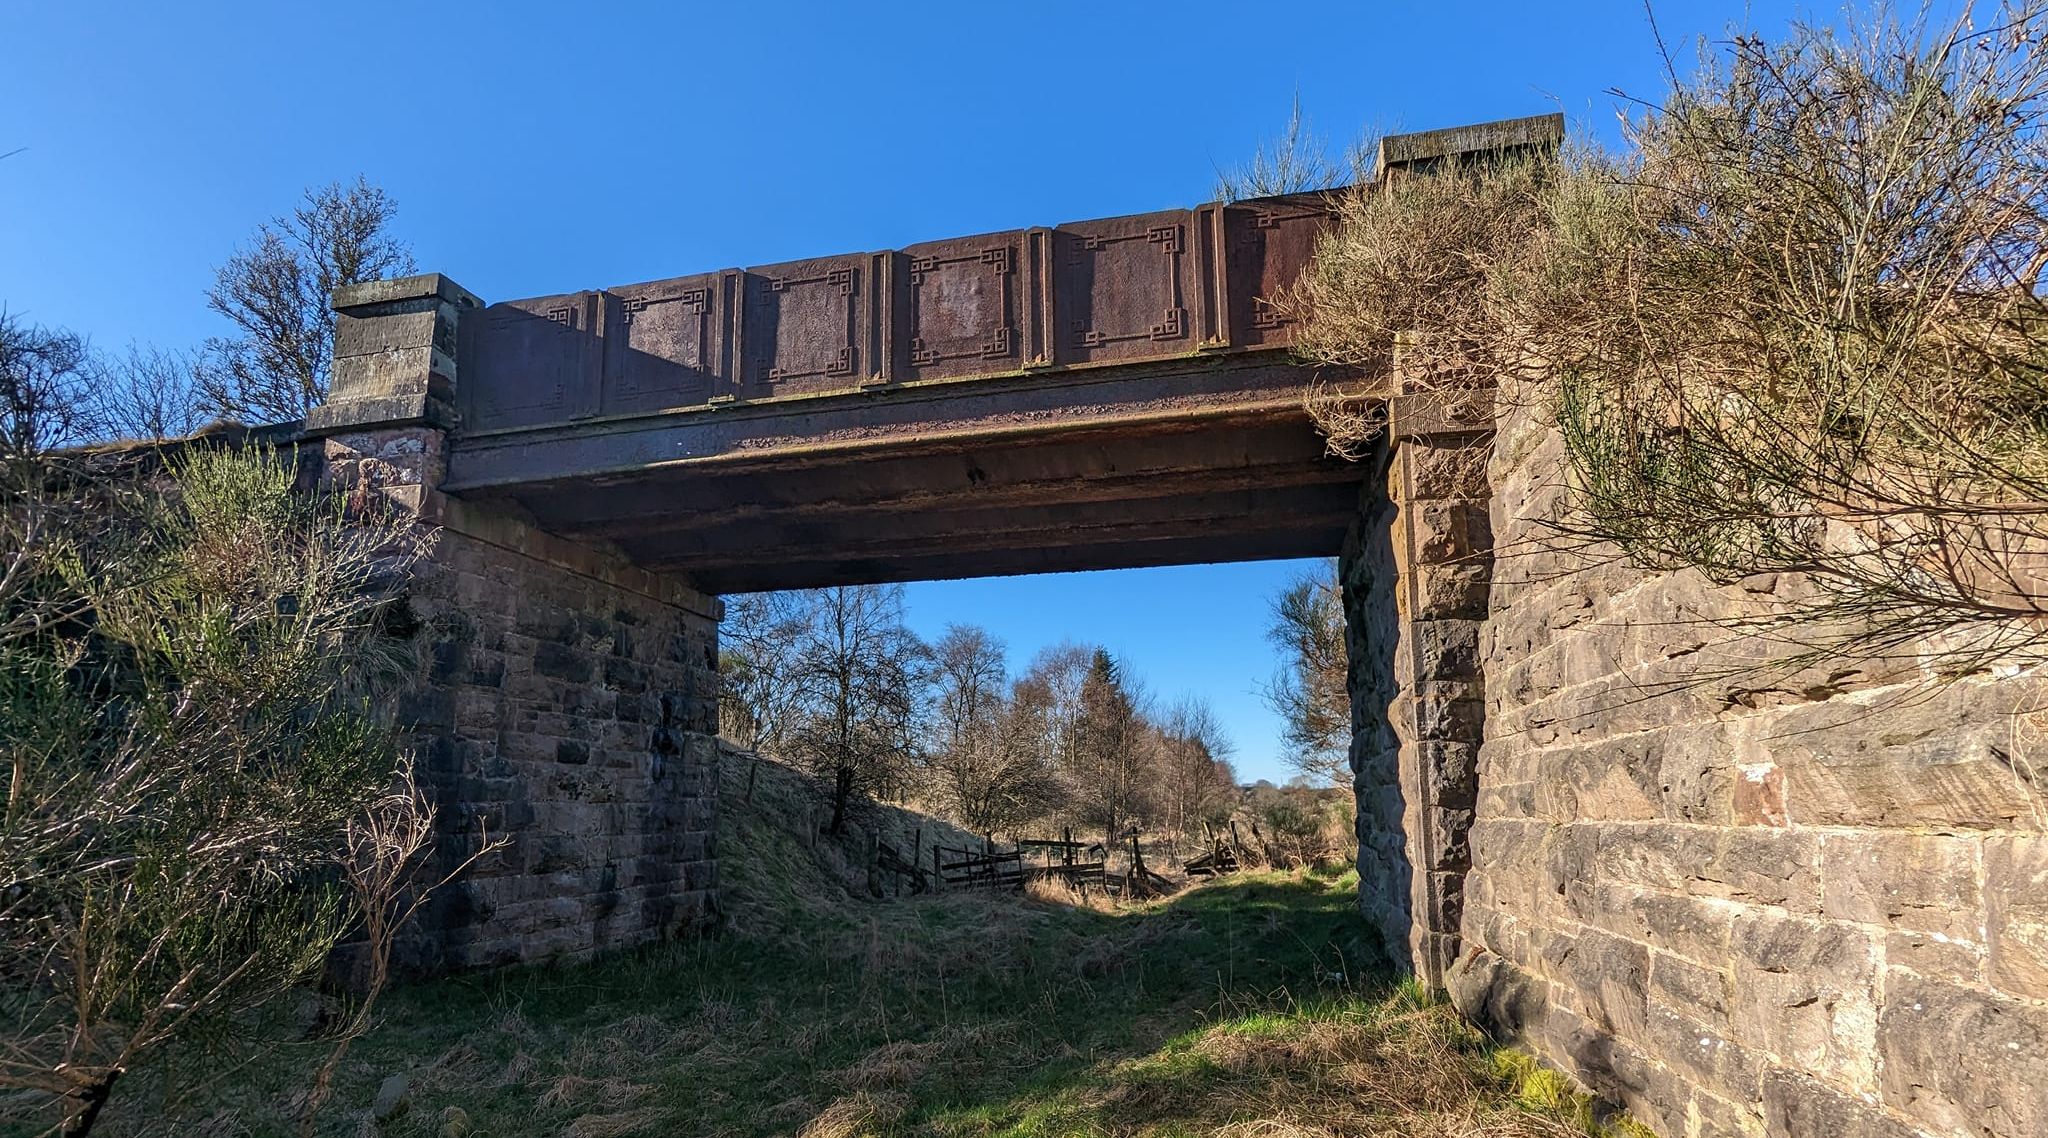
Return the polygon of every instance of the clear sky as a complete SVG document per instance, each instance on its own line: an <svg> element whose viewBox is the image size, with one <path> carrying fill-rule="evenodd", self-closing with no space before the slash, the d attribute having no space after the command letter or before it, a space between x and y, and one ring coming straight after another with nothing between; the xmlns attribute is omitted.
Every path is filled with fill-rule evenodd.
<svg viewBox="0 0 2048 1138"><path fill-rule="evenodd" d="M421 269L444 272L487 299L551 293L1008 228L1192 204L1209 198L1217 175L1280 130L1296 94L1316 128L1340 141L1368 129L1417 130L1562 109L1579 129L1614 138L1615 88L1650 97L1662 89L1660 61L1639 2L1053 2L616 4L514 3L61 3L0 0L0 155L0 219L0 307L115 348L131 340L181 348L222 330L201 298L214 266L264 218L289 209L302 187L362 173L392 192ZM1106 642L1161 696L1195 691L1215 702L1236 742L1243 776L1282 778L1275 723L1255 694L1278 663L1262 636L1270 595L1311 561L915 585L909 593L913 624L932 635L954 620L985 624L1010 644L1014 665L1062 638ZM1657 22L1679 52L1739 21L1773 34L1797 8L1785 2L1657 0Z"/></svg>

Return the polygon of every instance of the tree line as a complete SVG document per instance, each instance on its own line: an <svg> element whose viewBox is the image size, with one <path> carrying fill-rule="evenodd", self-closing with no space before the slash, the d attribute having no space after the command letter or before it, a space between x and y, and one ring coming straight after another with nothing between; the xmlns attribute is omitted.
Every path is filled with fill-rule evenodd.
<svg viewBox="0 0 2048 1138"><path fill-rule="evenodd" d="M957 623L928 643L906 626L903 587L898 585L863 585L732 597L721 629L722 731L735 743L803 766L832 788L831 829L843 829L849 802L862 795L923 804L979 832L1055 831L1064 827L1114 840L1136 828L1180 840L1228 817L1238 798L1230 744L1210 706L1192 697L1165 704L1150 695L1106 647L1066 642L1038 653L1020 674L1011 675L1004 644L984 628Z"/></svg>

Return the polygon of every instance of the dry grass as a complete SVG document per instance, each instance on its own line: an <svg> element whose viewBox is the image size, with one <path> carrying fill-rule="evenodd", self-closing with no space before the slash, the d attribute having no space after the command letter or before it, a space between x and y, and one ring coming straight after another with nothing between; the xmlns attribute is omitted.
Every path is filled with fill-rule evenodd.
<svg viewBox="0 0 2048 1138"><path fill-rule="evenodd" d="M1573 1104L1526 1106L1493 1067L1490 1049L1443 1008L1424 1008L1374 976L1355 910L1356 877L1246 872L1151 904L1088 908L1048 891L1039 896L944 895L878 902L815 880L787 885L811 895L783 929L739 931L579 967L531 968L404 989L340 1071L323 1134L357 1136L379 1082L396 1071L411 1075L412 1108L379 1130L380 1138L435 1138L444 1112L470 1118L474 1138L787 1135L1061 1138L1072 1135L1463 1133L1521 1137L1572 1133ZM304 1076L289 1059L252 1074L242 1100L226 1113L109 1118L109 1135L266 1134L280 1131L278 1108Z"/></svg>
<svg viewBox="0 0 2048 1138"><path fill-rule="evenodd" d="M1355 1135L1474 1138L1580 1138L1637 1133L1625 1120L1612 1127L1596 1122L1590 1102L1570 1092L1561 1079L1527 1061L1502 1062L1446 1007L1397 996L1389 1000L1299 1008L1291 1013L1255 1012L1222 1020L1150 1055L1116 1064L1017 1132L1032 1134L1181 1134L1347 1138Z"/></svg>
<svg viewBox="0 0 2048 1138"><path fill-rule="evenodd" d="M901 1094L879 1093L863 1091L834 1101L805 1124L798 1132L798 1138L858 1138L879 1133L903 1115L909 1101Z"/></svg>

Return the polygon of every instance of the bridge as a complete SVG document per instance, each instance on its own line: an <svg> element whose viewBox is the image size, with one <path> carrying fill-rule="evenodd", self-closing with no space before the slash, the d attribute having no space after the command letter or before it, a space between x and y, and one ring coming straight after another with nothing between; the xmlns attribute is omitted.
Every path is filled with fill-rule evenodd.
<svg viewBox="0 0 2048 1138"><path fill-rule="evenodd" d="M1293 354L1300 316L1288 299L1347 193L1341 190L1212 203L488 304L437 273L339 289L331 397L304 425L325 480L399 500L441 526L443 539L412 590L413 626L432 641L425 670L397 713L420 751L451 834L478 820L514 841L433 918L417 967L436 970L582 953L659 936L704 918L714 906L719 594L796 587L1341 554L1351 629L1363 888L1368 918L1432 980L1454 949L1480 698L1475 662L1490 562L1486 485L1470 444L1491 422L1454 423L1378 375L1318 368ZM1377 178L1556 145L1560 115L1386 139ZM1305 406L1318 381L1367 387L1388 399L1391 441L1374 464L1330 458Z"/></svg>
<svg viewBox="0 0 2048 1138"><path fill-rule="evenodd" d="M1302 398L1314 371L1289 355L1297 318L1284 301L1335 206L1329 193L1279 197L942 240L898 250L828 257L486 305L442 277L373 283L337 294L336 416L351 394L371 389L392 348L385 316L394 304L456 308L449 424L459 424L443 491L511 507L561 537L609 545L646 569L683 573L710 592L1330 554L1356 510L1360 469L1325 455Z"/></svg>

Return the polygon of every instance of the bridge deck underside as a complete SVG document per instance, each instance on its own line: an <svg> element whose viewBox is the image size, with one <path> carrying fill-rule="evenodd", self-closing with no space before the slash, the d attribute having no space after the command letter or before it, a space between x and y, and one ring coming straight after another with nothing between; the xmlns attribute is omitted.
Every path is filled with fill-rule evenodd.
<svg viewBox="0 0 2048 1138"><path fill-rule="evenodd" d="M458 494L509 503L543 528L574 540L610 545L644 568L684 574L705 590L723 593L814 586L1334 555L1354 514L1365 470L1329 456L1300 399L1308 373L1293 364L1239 361L1236 365L1138 373L1114 368L1084 379L874 394L831 406L734 408L723 416L676 417L609 427L609 444L592 451L591 431L457 443L449 487Z"/></svg>

